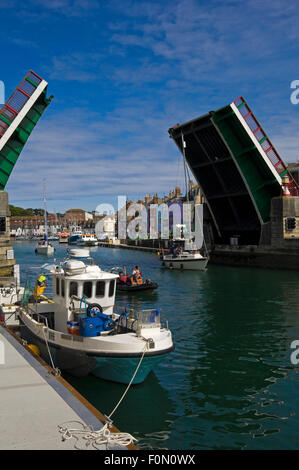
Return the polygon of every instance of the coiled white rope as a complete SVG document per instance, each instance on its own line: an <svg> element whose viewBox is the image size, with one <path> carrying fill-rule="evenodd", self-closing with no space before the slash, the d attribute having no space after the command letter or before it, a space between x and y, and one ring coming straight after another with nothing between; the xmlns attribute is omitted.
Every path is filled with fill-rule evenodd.
<svg viewBox="0 0 299 470"><path fill-rule="evenodd" d="M83 450L84 448L78 446L78 442L80 438L87 441L85 444L85 449L90 445L99 450L100 450L98 446L106 446L106 450L111 446L117 445L123 447L125 447L137 440L131 434L122 432L118 433L111 433L108 428L112 422L111 417L119 406L127 393L138 371L148 347L149 340L143 338L146 342L144 349L135 371L129 383L119 401L111 413L106 417L107 421L105 425L99 431L94 431L91 426L85 425L79 421L72 421L64 423L58 426L59 432L62 433L62 440L64 441L73 437L75 438L77 442L74 447L79 450ZM78 423L81 425L81 429L64 427L64 425L69 423Z"/></svg>
<svg viewBox="0 0 299 470"><path fill-rule="evenodd" d="M137 440L134 437L128 433L113 433L109 431L107 422L99 431L94 431L92 427L84 424L79 421L69 421L58 426L59 431L62 435L62 440L64 441L73 438L77 441L74 446L76 450L85 450L90 445L98 450L103 450L103 445L108 451L109 447L116 446L125 447ZM81 429L69 427L65 426L72 423L78 423L81 427ZM85 445L79 445L80 438Z"/></svg>

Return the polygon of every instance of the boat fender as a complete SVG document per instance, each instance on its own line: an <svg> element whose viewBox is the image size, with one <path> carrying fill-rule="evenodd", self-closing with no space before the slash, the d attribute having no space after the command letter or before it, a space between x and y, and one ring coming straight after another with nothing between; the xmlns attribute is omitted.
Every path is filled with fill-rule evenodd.
<svg viewBox="0 0 299 470"><path fill-rule="evenodd" d="M40 349L34 344L29 344L28 347L33 353L39 356L40 356Z"/></svg>

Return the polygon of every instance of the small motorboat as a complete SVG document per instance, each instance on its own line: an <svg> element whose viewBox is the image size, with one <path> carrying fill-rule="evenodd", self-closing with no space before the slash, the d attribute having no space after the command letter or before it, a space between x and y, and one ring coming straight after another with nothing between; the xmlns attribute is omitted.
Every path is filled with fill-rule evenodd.
<svg viewBox="0 0 299 470"><path fill-rule="evenodd" d="M27 275L23 300L18 310L18 314L22 327L22 336L28 335L32 343L32 335L44 359L49 361L49 350L56 367L76 376L84 376L90 373L104 379L126 384L143 382L154 367L174 349L172 335L167 323L162 323L159 308L138 309L126 308L118 309L115 305L115 294L118 275L104 271L89 258L84 259L86 250L74 250L66 260L60 263L48 263L43 266L36 278L34 292L32 288L32 276ZM45 278L48 274L52 279L52 299L43 295L47 284Z"/></svg>
<svg viewBox="0 0 299 470"><path fill-rule="evenodd" d="M144 282L140 275L140 277L133 285L130 280L130 276L125 275L124 279L121 278L124 272L121 268L117 267L111 269L112 273L118 274L118 277L116 285L117 292L137 292L148 291L153 290L158 288L158 284L154 282L147 278Z"/></svg>
<svg viewBox="0 0 299 470"><path fill-rule="evenodd" d="M146 281L140 284L134 284L134 285L118 280L117 283L117 292L138 292L157 289L158 285L158 284L149 280Z"/></svg>

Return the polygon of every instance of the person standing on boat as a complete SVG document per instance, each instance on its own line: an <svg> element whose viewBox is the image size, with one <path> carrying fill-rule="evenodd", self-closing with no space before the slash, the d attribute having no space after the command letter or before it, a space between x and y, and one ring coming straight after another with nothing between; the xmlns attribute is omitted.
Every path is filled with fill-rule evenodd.
<svg viewBox="0 0 299 470"><path fill-rule="evenodd" d="M40 275L37 280L36 283L34 292L34 296L37 298L39 298L43 293L45 289L47 284L46 283L47 278L43 275Z"/></svg>

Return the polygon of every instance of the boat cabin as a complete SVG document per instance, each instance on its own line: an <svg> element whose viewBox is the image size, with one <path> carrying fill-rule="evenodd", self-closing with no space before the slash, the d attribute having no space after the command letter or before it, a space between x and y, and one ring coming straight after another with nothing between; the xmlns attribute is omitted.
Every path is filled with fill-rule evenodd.
<svg viewBox="0 0 299 470"><path fill-rule="evenodd" d="M86 315L86 309L88 305L95 304L101 308L103 314L112 315L115 301L116 281L118 275L101 270L99 266L95 265L87 265L82 261L73 259L69 259L61 266L56 266L51 271L52 278L53 300L55 304L55 329L64 332L69 332L69 325L73 322L77 323L82 316Z"/></svg>

